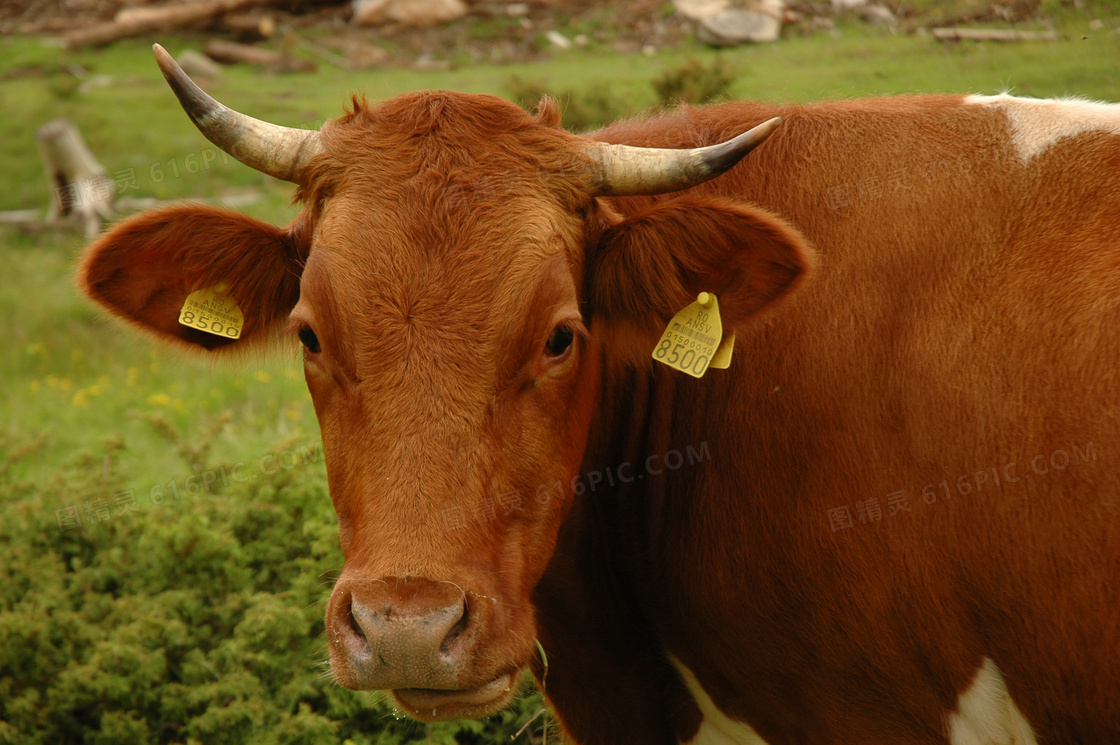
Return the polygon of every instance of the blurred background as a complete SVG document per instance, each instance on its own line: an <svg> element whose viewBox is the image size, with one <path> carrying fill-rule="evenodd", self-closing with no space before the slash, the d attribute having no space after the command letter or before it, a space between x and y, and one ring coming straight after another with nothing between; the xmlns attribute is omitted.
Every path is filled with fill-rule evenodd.
<svg viewBox="0 0 1120 745"><path fill-rule="evenodd" d="M78 294L73 278L76 256L102 227L138 210L185 198L223 205L280 225L293 218L292 188L241 165L215 149L195 130L162 80L149 48L159 40L213 96L242 112L283 125L313 127L340 113L353 92L374 101L425 87L493 93L531 109L545 92L561 101L566 127L581 133L618 118L734 97L803 102L868 95L947 92L1120 99L1120 3L1088 0L836 0L832 3L708 0L474 2L470 0L4 0L0 10L0 324L10 335L0 362L0 743L109 745L115 743L488 743L556 740L555 725L529 680L516 706L485 721L424 725L399 719L383 695L345 691L329 679L322 619L329 590L342 564L317 427L295 346L222 366L169 351L107 319Z"/></svg>

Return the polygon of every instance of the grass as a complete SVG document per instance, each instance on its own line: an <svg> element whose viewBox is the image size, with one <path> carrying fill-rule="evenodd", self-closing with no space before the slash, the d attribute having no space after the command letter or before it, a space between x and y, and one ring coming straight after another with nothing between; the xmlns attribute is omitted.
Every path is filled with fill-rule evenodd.
<svg viewBox="0 0 1120 745"><path fill-rule="evenodd" d="M77 453L104 456L102 440L111 432L136 445L119 457L143 460L134 464L137 472L175 473L186 467L167 442L172 430L187 440L195 438L221 416L229 418L213 448L250 455L283 440L318 440L318 429L294 354L279 354L218 369L199 359L187 358L128 334L114 332L113 327L77 293L71 279L76 240L71 236L51 233L33 238L8 233L4 235L5 268L0 307L11 345L0 366L7 393L0 429L0 447L35 447L34 457L19 458L9 466L14 477L38 479ZM161 430L169 434L153 439Z"/></svg>
<svg viewBox="0 0 1120 745"><path fill-rule="evenodd" d="M0 606L0 649L11 648L28 609L51 606L40 587L70 594L74 618L90 625L70 635L75 657L21 678L0 655L0 742L37 742L10 722L31 720L48 710L55 686L94 673L119 631L104 625L124 611L111 604L98 611L101 595L120 603L151 591L134 577L182 574L186 583L197 581L183 565L150 567L152 535L173 544L192 534L212 549L215 568L240 557L259 575L270 562L293 568L284 577L253 585L253 592L287 592L288 602L234 594L237 613L208 627L214 639L238 639L238 654L222 658L213 638L206 660L172 654L167 639L148 640L145 649L184 666L162 675L187 680L186 668L232 666L239 655L253 652L253 618L286 627L285 603L296 602L305 624L292 633L316 652L294 651L288 662L298 672L321 658L321 613L329 584L318 576L340 566L321 459L278 471L267 458L317 442L320 436L294 348L220 367L179 355L123 331L92 308L73 287L72 270L83 240L65 231L28 234L0 228L0 325L9 331L0 364L0 501L8 528L0 534L0 566L10 589ZM353 90L376 100L414 89L441 88L508 95L511 79L542 81L550 90L599 91L619 113L641 112L658 101L650 81L692 59L734 70L730 96L801 102L854 96L930 92L1013 92L1035 96L1075 94L1120 101L1120 39L1108 32L1120 23L1118 10L1099 3L1086 12L1057 7L1060 42L1023 44L941 44L925 36L895 36L886 29L841 22L836 39L826 33L784 39L780 44L716 52L698 47L661 52L653 57L617 55L600 49L559 53L541 64L460 68L445 73L398 70L352 73L322 65L317 75L263 76L247 68L227 68L210 93L240 110L282 124L304 127L339 113ZM217 155L183 116L153 63L148 41L127 41L102 50L66 53L29 38L0 38L0 209L43 208L49 191L34 145L36 128L58 115L72 118L110 174L131 169L137 179L127 194L165 199L220 195L248 187L264 190L265 199L243 211L276 224L291 219L290 188ZM357 717L375 703L342 692L285 694L288 708L276 714L252 714L277 732L275 742L326 742L346 731L323 723L330 717ZM113 715L99 724L70 712L50 737L79 736L92 743L97 725L138 743L157 709L123 708L87 692L77 706L102 706ZM143 509L63 534L58 511L132 490ZM238 463L256 479L155 506L152 496ZM222 731L229 711L204 708L174 714L190 724L174 737ZM301 516L301 522L249 540L273 521L269 505ZM440 729L436 741L478 742L499 732L492 727L456 734ZM81 87L73 66L110 80L104 87ZM200 39L176 36L162 40L173 54ZM431 731L398 729L390 742L433 736ZM537 707L526 706L505 732L511 735ZM368 721L387 732L396 725L382 713ZM1106 20L1103 30L1089 30L1094 16ZM501 32L498 23L479 32L480 37ZM55 567L40 579L31 566ZM92 586L100 595L74 594ZM8 698L24 708L3 709Z"/></svg>
<svg viewBox="0 0 1120 745"><path fill-rule="evenodd" d="M583 90L595 82L613 99L620 115L641 111L657 102L649 81L695 57L706 63L718 54L737 75L728 92L732 97L801 102L868 95L945 92L993 93L1008 88L1019 94L1039 97L1075 94L1109 100L1120 100L1120 66L1108 62L1120 58L1120 37L1108 32L1120 23L1120 10L1111 12L1102 30L1090 30L1091 15L1074 15L1062 22L1063 41L1012 44L940 43L927 36L898 36L883 28L841 22L838 39L824 33L785 39L780 44L744 47L718 52L698 47L662 52L653 57L617 55L606 51L556 52L550 60L536 65L480 66L441 72L402 70L350 72L322 65L318 73L265 77L248 68L227 68L209 91L221 100L255 116L290 126L307 125L339 114L353 91L377 101L412 89L442 88L507 96L510 77L543 81L550 90ZM105 49L66 53L45 47L36 39L12 38L0 40L0 161L5 187L0 193L0 210L42 206L47 184L33 147L35 128L58 115L77 120L90 146L110 171L137 168L143 195L163 198L217 194L221 189L259 185L263 177L241 167L214 161L209 169L156 183L147 173L154 164L181 163L193 152L198 159L208 146L180 112L154 64L148 41L130 40ZM67 65L112 78L112 84L79 92ZM163 41L173 55L199 40L170 38Z"/></svg>

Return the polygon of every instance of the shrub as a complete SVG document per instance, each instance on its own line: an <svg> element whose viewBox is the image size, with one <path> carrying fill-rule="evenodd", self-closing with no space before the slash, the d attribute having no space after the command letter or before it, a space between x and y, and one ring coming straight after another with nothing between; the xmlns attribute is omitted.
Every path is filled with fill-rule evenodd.
<svg viewBox="0 0 1120 745"><path fill-rule="evenodd" d="M423 742L454 743L506 742L542 706L535 692L486 722L452 722L431 726L398 719L384 697L342 690L327 674L323 614L330 583L323 576L343 563L321 461L208 490L125 513L71 527L55 520L58 500L86 505L114 489L99 462L84 458L51 484L22 483L0 469L0 488L6 496L5 518L0 524L0 699L0 743L100 745L175 743L215 745L325 745ZM537 724L519 738L522 742L541 729Z"/></svg>
<svg viewBox="0 0 1120 745"><path fill-rule="evenodd" d="M600 127L628 112L627 107L616 99L614 93L603 83L591 83L582 91L567 89L556 91L550 91L542 80L528 79L515 75L506 80L505 87L513 101L526 110L533 110L543 97L548 95L556 99L560 104L565 128L578 133Z"/></svg>
<svg viewBox="0 0 1120 745"><path fill-rule="evenodd" d="M691 104L704 104L727 96L728 89L735 76L734 70L720 57L716 57L707 65L695 58L690 59L678 67L664 72L652 80L651 84L662 106L670 106L682 103Z"/></svg>

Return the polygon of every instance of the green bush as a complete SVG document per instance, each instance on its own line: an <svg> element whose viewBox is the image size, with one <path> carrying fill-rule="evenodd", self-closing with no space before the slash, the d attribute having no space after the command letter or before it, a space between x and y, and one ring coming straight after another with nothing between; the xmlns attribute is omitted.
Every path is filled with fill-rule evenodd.
<svg viewBox="0 0 1120 745"><path fill-rule="evenodd" d="M564 127L572 131L582 132L601 127L621 117L635 113L641 106L628 101L622 93L599 82L589 83L578 90L567 88L552 90L544 80L511 75L505 82L504 87L511 99L525 110L533 110L544 96L550 96L558 101L561 107ZM734 69L720 57L715 57L707 64L696 58L690 58L682 64L655 77L650 82L661 107L671 107L682 103L698 105L708 103L728 96L729 88L735 77Z"/></svg>
<svg viewBox="0 0 1120 745"><path fill-rule="evenodd" d="M611 89L601 83L590 83L581 90L565 89L551 92L543 81L513 75L504 83L511 100L527 110L533 110L544 96L548 95L557 100L561 107L564 127L575 132L581 132L601 127L630 111Z"/></svg>
<svg viewBox="0 0 1120 745"><path fill-rule="evenodd" d="M320 456L291 469L223 485L219 480L208 490L155 504L138 494L139 509L129 511L111 500L107 519L91 519L87 509L124 479L95 458L79 457L52 484L20 482L6 466L0 473L0 487L7 496L0 540L0 742L20 745L157 743L326 745L422 742L459 743L506 741L541 707L539 694L530 694L511 709L482 722L453 722L430 726L397 718L382 695L352 693L333 682L327 672L323 614L332 572L343 564ZM58 504L78 505L80 526L56 511ZM522 741L541 731L538 723L519 736ZM274 452L298 448L298 443L280 442ZM111 438L118 453L125 446Z"/></svg>
<svg viewBox="0 0 1120 745"><path fill-rule="evenodd" d="M735 77L735 72L722 57L714 57L708 65L696 58L691 58L676 68L666 71L652 80L651 84L662 106L671 106L683 103L696 105L708 103L728 96L729 88Z"/></svg>

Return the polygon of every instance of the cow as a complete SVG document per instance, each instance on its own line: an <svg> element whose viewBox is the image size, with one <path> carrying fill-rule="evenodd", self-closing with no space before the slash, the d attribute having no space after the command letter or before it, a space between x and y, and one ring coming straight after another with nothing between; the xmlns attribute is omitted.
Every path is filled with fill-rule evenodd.
<svg viewBox="0 0 1120 745"><path fill-rule="evenodd" d="M78 275L86 294L135 327L178 346L224 357L255 346L302 342L305 376L319 420L345 564L325 610L332 672L347 689L389 689L403 713L423 721L490 715L512 700L520 670L531 668L569 737L578 743L1056 745L1120 742L1120 373L1120 107L1088 101L938 94L792 105L731 102L621 122L584 137L562 130L556 105L545 99L534 116L498 98L441 91L406 94L373 106L361 99L318 131L280 128L229 109L201 92L157 45L159 67L203 135L250 167L296 184L301 213L284 229L208 206L167 207L123 220L86 250ZM730 366L695 377L658 361L661 338L682 311L695 321L700 307L718 313ZM182 319L195 292L240 316L238 334L212 333Z"/></svg>

